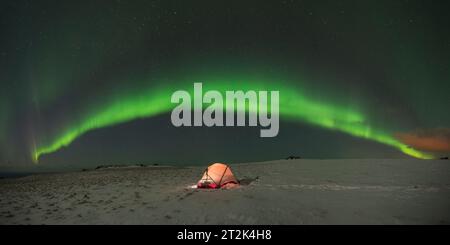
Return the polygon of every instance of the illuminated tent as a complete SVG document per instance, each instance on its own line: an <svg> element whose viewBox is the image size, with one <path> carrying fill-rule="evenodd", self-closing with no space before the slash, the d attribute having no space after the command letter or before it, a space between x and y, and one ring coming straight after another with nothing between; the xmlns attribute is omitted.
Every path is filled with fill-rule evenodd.
<svg viewBox="0 0 450 245"><path fill-rule="evenodd" d="M211 189L220 188L230 188L239 185L239 181L236 179L231 170L230 167L225 164L219 163L214 163L207 168L204 172L202 177L197 184L197 188L213 188Z"/></svg>

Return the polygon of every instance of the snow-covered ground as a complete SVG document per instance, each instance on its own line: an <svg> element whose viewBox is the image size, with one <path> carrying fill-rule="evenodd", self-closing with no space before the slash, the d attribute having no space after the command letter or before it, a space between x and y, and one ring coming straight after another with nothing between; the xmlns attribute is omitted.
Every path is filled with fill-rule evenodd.
<svg viewBox="0 0 450 245"><path fill-rule="evenodd" d="M43 174L14 179L0 179L0 224L450 224L450 161L434 160L394 160L378 159L300 160L283 160L257 163L231 164L232 170L238 179L242 180L242 184L239 188L230 190L203 190L190 188L200 179L206 166L196 167L147 167L117 168L54 174Z"/></svg>

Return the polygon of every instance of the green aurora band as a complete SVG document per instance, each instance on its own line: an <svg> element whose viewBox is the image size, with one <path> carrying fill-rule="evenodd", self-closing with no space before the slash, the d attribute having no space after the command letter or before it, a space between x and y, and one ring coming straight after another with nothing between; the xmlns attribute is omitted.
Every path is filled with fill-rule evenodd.
<svg viewBox="0 0 450 245"><path fill-rule="evenodd" d="M256 82L247 82L243 83L226 81L213 81L203 80L203 91L210 90L216 90L223 93L229 90L240 90L244 91L253 90L280 91L280 119L298 121L321 127L326 129L339 131L357 137L373 141L393 147L410 156L421 159L433 159L432 155L414 149L402 143L392 136L392 132L373 127L367 122L367 118L357 110L346 106L339 106L333 103L326 103L308 98L301 93L298 87L284 83ZM170 83L151 87L146 90L139 90L126 94L122 93L103 105L88 111L82 119L59 132L50 142L44 143L38 141L37 145L32 147L32 159L36 164L42 155L51 153L69 145L76 139L89 131L130 121L141 118L147 118L169 112L177 105L170 102L171 94L179 89L189 91L193 96L193 82L179 83Z"/></svg>

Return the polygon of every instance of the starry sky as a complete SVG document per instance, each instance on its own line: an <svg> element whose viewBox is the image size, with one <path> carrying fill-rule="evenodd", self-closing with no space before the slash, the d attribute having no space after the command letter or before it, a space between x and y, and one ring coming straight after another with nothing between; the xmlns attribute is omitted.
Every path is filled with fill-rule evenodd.
<svg viewBox="0 0 450 245"><path fill-rule="evenodd" d="M206 164L212 162L239 162L271 160L296 155L306 158L439 158L450 153L450 61L449 3L445 1L187 1L19 1L4 1L0 9L0 170L73 169L108 164L152 163L186 165ZM171 104L170 97L175 90L191 90L194 82L203 82L205 90L280 90L280 133L275 138L259 138L259 127L174 127L170 121Z"/></svg>

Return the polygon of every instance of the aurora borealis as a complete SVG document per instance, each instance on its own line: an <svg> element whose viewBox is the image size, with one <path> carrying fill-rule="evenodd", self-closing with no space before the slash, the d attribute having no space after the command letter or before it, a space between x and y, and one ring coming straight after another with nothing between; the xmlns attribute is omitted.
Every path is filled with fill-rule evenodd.
<svg viewBox="0 0 450 245"><path fill-rule="evenodd" d="M280 103L281 107L280 110L282 116L293 118L295 120L304 121L325 128L342 131L351 135L371 140L397 148L406 154L419 158L432 158L432 155L422 153L410 148L396 140L388 134L383 133L379 130L370 128L372 127L365 122L365 117L358 112L340 108L336 106L318 103L307 99L295 90L288 87L280 91L282 95ZM56 151L62 147L67 146L74 140L90 130L129 121L137 118L148 117L167 112L174 107L167 99L174 90L170 88L163 92L156 88L150 88L149 92L115 100L119 102L109 104L105 107L91 113L73 128L69 128L55 138L48 146L38 147L32 151L34 161L37 162L40 155ZM237 90L248 87L261 90L268 89L268 86L264 84L248 82L244 84L240 83L225 82L217 84L219 86L208 86L211 90L226 91L218 89L219 87ZM280 83L275 86L281 88ZM179 89L184 86L178 85Z"/></svg>
<svg viewBox="0 0 450 245"><path fill-rule="evenodd" d="M0 111L0 166L11 168L15 166L50 166L75 165L79 162L85 165L116 161L140 162L144 161L193 162L216 158L232 161L262 160L281 158L288 154L297 154L312 158L395 157L435 158L448 154L446 145L450 140L446 132L450 125L449 103L450 73L449 67L450 37L447 26L450 21L445 9L446 2L430 3L423 1L222 1L118 1L81 2L73 1L7 1L2 8ZM176 129L170 124L171 94L180 89L191 91L194 82L203 82L204 89L221 91L232 90L280 90L280 136L269 140L260 139L250 128L228 129L209 128ZM260 149L262 155L250 147Z"/></svg>

